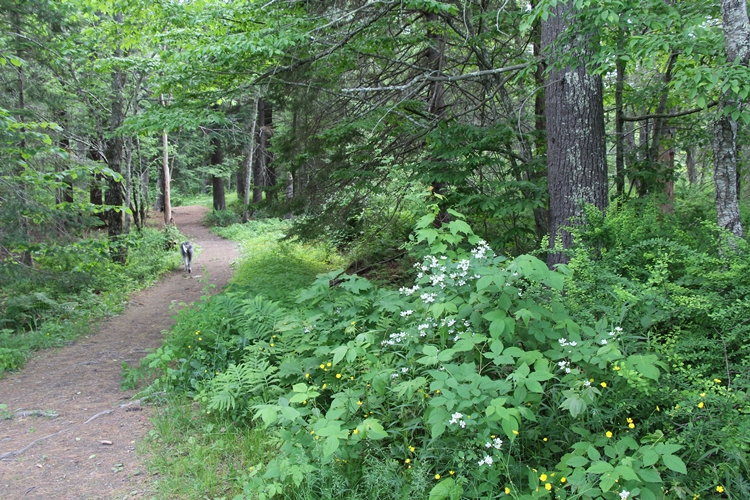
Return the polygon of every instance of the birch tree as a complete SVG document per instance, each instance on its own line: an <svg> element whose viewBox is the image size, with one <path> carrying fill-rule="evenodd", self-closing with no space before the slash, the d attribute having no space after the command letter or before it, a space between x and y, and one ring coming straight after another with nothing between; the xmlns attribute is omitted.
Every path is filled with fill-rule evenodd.
<svg viewBox="0 0 750 500"><path fill-rule="evenodd" d="M732 88L731 79L729 85L724 87L720 98L719 115L715 123L713 141L714 161L715 204L717 212L717 223L739 238L744 235L740 216L737 183L737 138L739 109L741 105L741 98ZM727 62L747 67L750 56L750 24L748 17L746 0L722 0L721 5Z"/></svg>

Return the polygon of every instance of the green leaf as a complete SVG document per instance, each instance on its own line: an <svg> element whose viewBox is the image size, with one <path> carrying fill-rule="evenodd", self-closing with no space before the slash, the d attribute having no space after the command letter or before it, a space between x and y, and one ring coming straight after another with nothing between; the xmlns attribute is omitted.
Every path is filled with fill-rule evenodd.
<svg viewBox="0 0 750 500"><path fill-rule="evenodd" d="M642 461L644 467L648 467L653 465L657 462L659 458L659 454L650 449L643 452L643 456Z"/></svg>
<svg viewBox="0 0 750 500"><path fill-rule="evenodd" d="M323 446L323 453L324 457L329 456L336 452L339 447L339 439L334 436L328 436L325 440Z"/></svg>
<svg viewBox="0 0 750 500"><path fill-rule="evenodd" d="M345 357L348 347L344 345L342 345L333 350L333 354L334 354L333 358L332 363L334 366Z"/></svg>
<svg viewBox="0 0 750 500"><path fill-rule="evenodd" d="M656 469L652 468L648 468L646 469L642 469L637 471L638 476L645 482L650 483L661 483L662 481L659 473Z"/></svg>
<svg viewBox="0 0 750 500"><path fill-rule="evenodd" d="M429 500L457 499L461 498L463 492L463 488L451 478L442 479L442 480L431 489L429 496Z"/></svg>
<svg viewBox="0 0 750 500"><path fill-rule="evenodd" d="M627 358L627 362L631 365L643 376L653 380L658 381L660 374L659 370L655 363L656 363L658 359L656 355L652 354L647 355L632 355Z"/></svg>
<svg viewBox="0 0 750 500"><path fill-rule="evenodd" d="M662 456L662 461L666 467L675 472L683 474L687 474L686 467L682 459L674 455L667 454Z"/></svg>
<svg viewBox="0 0 750 500"><path fill-rule="evenodd" d="M599 474L603 474L614 470L613 466L607 462L603 461L596 461L585 471L588 473Z"/></svg>
<svg viewBox="0 0 750 500"><path fill-rule="evenodd" d="M586 465L589 461L589 459L584 456L574 456L569 459L565 462L563 463L570 467L581 467Z"/></svg>

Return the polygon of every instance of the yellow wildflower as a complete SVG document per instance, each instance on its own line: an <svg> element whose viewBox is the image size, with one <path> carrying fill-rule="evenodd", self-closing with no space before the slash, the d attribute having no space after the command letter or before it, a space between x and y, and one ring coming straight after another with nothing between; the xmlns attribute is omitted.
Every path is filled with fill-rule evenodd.
<svg viewBox="0 0 750 500"><path fill-rule="evenodd" d="M607 431L605 434L607 438L612 438L613 435L611 431Z"/></svg>
<svg viewBox="0 0 750 500"><path fill-rule="evenodd" d="M724 490L723 486L719 485L716 487L716 491L723 494Z"/></svg>
<svg viewBox="0 0 750 500"><path fill-rule="evenodd" d="M545 487L545 489L549 491L550 490L552 489L552 485L550 483L546 483L544 487Z"/></svg>
<svg viewBox="0 0 750 500"><path fill-rule="evenodd" d="M704 403L702 400L700 403L699 401L698 407L702 409L703 407L704 409Z"/></svg>
<svg viewBox="0 0 750 500"><path fill-rule="evenodd" d="M506 495L509 495L511 491L509 487L505 487L505 491L504 489Z"/></svg>
<svg viewBox="0 0 750 500"><path fill-rule="evenodd" d="M605 382L601 382L601 387L605 388L607 387L607 383Z"/></svg>
<svg viewBox="0 0 750 500"><path fill-rule="evenodd" d="M439 480L441 478L440 474L435 474L434 478L436 479L434 480Z"/></svg>
<svg viewBox="0 0 750 500"><path fill-rule="evenodd" d="M540 477L539 479L543 482L547 480L548 477L547 474L543 473Z"/></svg>

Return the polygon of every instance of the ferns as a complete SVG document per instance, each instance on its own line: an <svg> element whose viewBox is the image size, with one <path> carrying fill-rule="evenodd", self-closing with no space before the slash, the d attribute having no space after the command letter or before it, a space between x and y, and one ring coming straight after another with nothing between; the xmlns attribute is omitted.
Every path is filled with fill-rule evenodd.
<svg viewBox="0 0 750 500"><path fill-rule="evenodd" d="M245 416L246 409L254 404L265 403L274 397L278 397L278 387L279 379L276 373L279 369L272 365L258 353L250 350L241 363L230 365L226 371L217 375L200 394L210 411L230 412L233 416Z"/></svg>

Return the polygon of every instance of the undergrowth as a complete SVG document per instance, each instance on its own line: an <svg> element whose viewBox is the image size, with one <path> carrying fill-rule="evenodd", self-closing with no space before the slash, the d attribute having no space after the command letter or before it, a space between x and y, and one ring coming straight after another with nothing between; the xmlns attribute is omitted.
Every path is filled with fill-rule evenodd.
<svg viewBox="0 0 750 500"><path fill-rule="evenodd" d="M33 254L34 266L27 266L9 259L0 262L0 373L21 368L26 360L35 350L63 345L90 331L92 322L121 311L124 302L129 294L150 284L166 271L177 267L180 258L175 250L166 250L168 236L162 231L146 228L140 233L131 233L122 243L128 246L128 260L126 265L114 264L109 255L109 244L105 237L76 241L65 245L50 243L38 244Z"/></svg>
<svg viewBox="0 0 750 500"><path fill-rule="evenodd" d="M459 213L440 229L433 228L435 211L418 220L409 256L418 262L414 282L398 291L332 270L296 292L280 291L267 274L278 267L243 263L233 288L182 313L164 345L143 362L156 378L147 391L190 397L197 403L195 422L264 433L273 447L262 452L235 449L225 460L241 461L243 467L216 464L230 484L220 494L234 498L439 499L477 498L644 499L750 498L750 424L746 310L750 281L747 243L730 244L714 224L678 207L674 217L643 200L612 208L605 218L589 209L586 229L577 229L570 264L552 272L535 256L503 257L479 240ZM296 251L283 251L260 237L246 255L249 262L271 253L281 269L301 266ZM220 435L205 446L230 446ZM215 493L210 488L196 491L193 498Z"/></svg>

